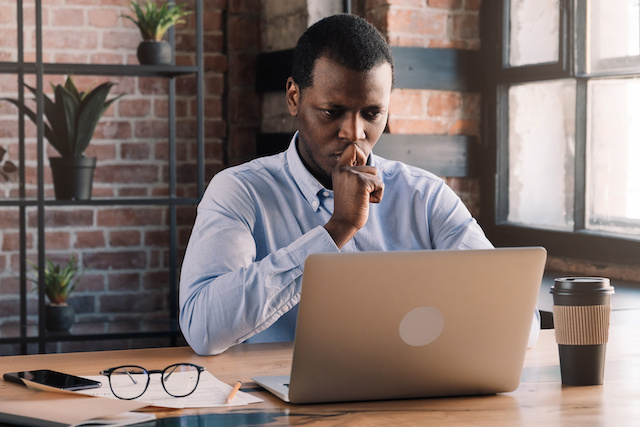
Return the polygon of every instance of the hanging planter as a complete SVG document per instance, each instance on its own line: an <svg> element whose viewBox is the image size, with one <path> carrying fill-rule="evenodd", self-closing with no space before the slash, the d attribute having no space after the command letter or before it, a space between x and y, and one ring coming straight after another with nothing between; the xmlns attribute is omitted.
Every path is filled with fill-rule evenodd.
<svg viewBox="0 0 640 427"><path fill-rule="evenodd" d="M173 61L173 54L171 46L167 42L162 40L166 32L174 25L186 22L181 18L193 12L183 10L184 5L175 5L171 7L165 2L159 7L155 2L147 0L147 3L142 7L138 1L132 1L130 7L135 17L124 15L124 17L132 21L138 28L143 40L139 45L137 49L137 57L140 64L145 65L156 65L171 64Z"/></svg>

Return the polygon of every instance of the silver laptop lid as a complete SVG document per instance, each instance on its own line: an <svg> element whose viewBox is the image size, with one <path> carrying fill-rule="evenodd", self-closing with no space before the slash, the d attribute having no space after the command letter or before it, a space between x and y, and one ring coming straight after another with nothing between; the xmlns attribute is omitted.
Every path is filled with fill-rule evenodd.
<svg viewBox="0 0 640 427"><path fill-rule="evenodd" d="M309 256L305 263L295 342L289 394L292 403L327 402L484 394L513 391L519 383L533 314L546 259L546 252L542 247L486 250L316 254Z"/></svg>

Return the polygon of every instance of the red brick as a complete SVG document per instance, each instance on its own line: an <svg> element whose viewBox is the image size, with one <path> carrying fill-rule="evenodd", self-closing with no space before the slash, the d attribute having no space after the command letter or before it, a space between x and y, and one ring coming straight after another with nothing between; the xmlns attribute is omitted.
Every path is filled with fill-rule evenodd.
<svg viewBox="0 0 640 427"><path fill-rule="evenodd" d="M115 27L118 21L120 14L116 10L110 9L102 8L100 9L91 9L87 11L88 17L88 22L90 26L101 28L111 28Z"/></svg>
<svg viewBox="0 0 640 427"><path fill-rule="evenodd" d="M220 53L214 53L206 53L204 56L204 66L205 72L213 72L222 73L226 71L228 67L228 63L227 56Z"/></svg>
<svg viewBox="0 0 640 427"><path fill-rule="evenodd" d="M68 27L70 26L75 28L83 26L84 22L84 11L81 9L68 7L63 10L52 10L50 17L50 22L53 27L59 26Z"/></svg>
<svg viewBox="0 0 640 427"><path fill-rule="evenodd" d="M468 39L477 39L479 36L479 31L478 16L474 14L475 15L455 15L452 17L453 25L453 37L457 38Z"/></svg>
<svg viewBox="0 0 640 427"><path fill-rule="evenodd" d="M132 50L136 49L139 44L141 40L140 34L136 32L124 31L108 31L103 33L103 39L102 43L104 48L111 50L124 49L128 49Z"/></svg>
<svg viewBox="0 0 640 427"><path fill-rule="evenodd" d="M141 94L146 95L160 95L168 93L168 85L166 79L156 78L140 78L138 84L139 89Z"/></svg>
<svg viewBox="0 0 640 427"><path fill-rule="evenodd" d="M61 49L86 50L96 49L98 46L98 41L97 34L85 31L70 30L58 31L43 29L43 49Z"/></svg>
<svg viewBox="0 0 640 427"><path fill-rule="evenodd" d="M55 231L51 231L47 230L45 233L45 244L47 249L49 250L70 249L70 234L67 232Z"/></svg>
<svg viewBox="0 0 640 427"><path fill-rule="evenodd" d="M121 65L125 64L124 57L120 54L99 53L90 55L90 64L110 64Z"/></svg>
<svg viewBox="0 0 640 427"><path fill-rule="evenodd" d="M131 165L120 164L120 165L107 165L96 168L94 175L94 184L97 183L150 183L157 182L159 175L158 167L156 166L139 164Z"/></svg>
<svg viewBox="0 0 640 427"><path fill-rule="evenodd" d="M413 117L417 116L421 117L426 116L426 111L424 99L424 92L419 90L405 89L396 89L392 91L390 102L389 113L396 117Z"/></svg>
<svg viewBox="0 0 640 427"><path fill-rule="evenodd" d="M430 7L443 9L454 10L460 9L462 4L462 0L427 0L427 6Z"/></svg>
<svg viewBox="0 0 640 427"><path fill-rule="evenodd" d="M93 210L80 208L75 208L70 210L59 210L49 209L45 210L45 216L44 221L46 227L76 227L93 226ZM29 227L36 227L37 223L37 219L36 212L29 212L28 217L28 223Z"/></svg>
<svg viewBox="0 0 640 427"><path fill-rule="evenodd" d="M115 274L108 274L108 287L109 291L134 291L139 289L140 285L140 274L136 273L119 273Z"/></svg>
<svg viewBox="0 0 640 427"><path fill-rule="evenodd" d="M166 138L168 134L168 124L166 120L145 120L143 121L136 121L134 129L134 134L136 138Z"/></svg>
<svg viewBox="0 0 640 427"><path fill-rule="evenodd" d="M74 248L97 248L104 247L105 245L104 233L101 231L76 231L76 236Z"/></svg>
<svg viewBox="0 0 640 427"><path fill-rule="evenodd" d="M167 289L170 281L169 272L165 270L161 271L150 272L143 275L143 288L147 290L155 290L162 291Z"/></svg>
<svg viewBox="0 0 640 427"><path fill-rule="evenodd" d="M111 227L115 227L119 228L124 227L157 225L162 223L163 216L161 210L154 208L149 208L137 207L135 208L105 209L98 212L97 219L98 226Z"/></svg>
<svg viewBox="0 0 640 427"><path fill-rule="evenodd" d="M4 230L12 228L18 229L19 225L20 216L18 210L14 208L15 209L4 208L0 208L0 230Z"/></svg>
<svg viewBox="0 0 640 427"><path fill-rule="evenodd" d="M149 115L151 111L151 100L147 98L140 99L130 98L124 97L119 102L118 109L120 116L131 117L143 117Z"/></svg>
<svg viewBox="0 0 640 427"><path fill-rule="evenodd" d="M92 157L98 157L98 162L97 167L99 168L103 162L111 159L115 159L115 147L113 143L97 143L97 141L90 144L85 152L85 156Z"/></svg>
<svg viewBox="0 0 640 427"><path fill-rule="evenodd" d="M428 114L432 117L444 117L451 116L460 108L461 104L460 94L453 92L436 92L431 94L428 103Z"/></svg>
<svg viewBox="0 0 640 427"><path fill-rule="evenodd" d="M257 15L252 16L248 15L231 15L227 17L228 22L227 27L228 46L230 50L238 50L236 51L249 50L256 51L260 45L259 20Z"/></svg>
<svg viewBox="0 0 640 427"><path fill-rule="evenodd" d="M123 143L121 147L121 158L129 160L134 160L149 159L151 151L151 145L147 143Z"/></svg>
<svg viewBox="0 0 640 427"><path fill-rule="evenodd" d="M130 295L126 294L118 295L109 295L100 296L100 306L101 312L108 313L143 313L156 311L164 306L164 296L158 294Z"/></svg>
<svg viewBox="0 0 640 427"><path fill-rule="evenodd" d="M115 247L127 247L140 246L141 236L140 232L136 231L128 230L123 230L121 231L111 231L109 234L109 240L110 246Z"/></svg>
<svg viewBox="0 0 640 427"><path fill-rule="evenodd" d="M414 120L407 120L397 119L399 120L390 119L388 126L390 133L397 134L446 134L448 130L447 124L441 121L428 119Z"/></svg>
<svg viewBox="0 0 640 427"><path fill-rule="evenodd" d="M465 9L471 11L479 11L481 7L482 0L466 0L465 5Z"/></svg>
<svg viewBox="0 0 640 427"><path fill-rule="evenodd" d="M256 70L257 55L253 53L245 54L242 53L238 54L229 54L229 86L245 86L254 90L255 92Z"/></svg>
<svg viewBox="0 0 640 427"><path fill-rule="evenodd" d="M2 239L0 239L2 242L2 251L4 252L19 251L20 247L20 234L16 232L8 232L4 229L2 235ZM30 233L26 233L26 249L33 249L33 234L29 232Z"/></svg>
<svg viewBox="0 0 640 427"><path fill-rule="evenodd" d="M147 263L147 259L145 253L142 251L121 251L117 252L102 252L88 253L84 255L84 265L91 266L92 270L107 270L140 269L145 267Z"/></svg>
<svg viewBox="0 0 640 427"><path fill-rule="evenodd" d="M145 247L169 247L169 239L170 237L168 229L166 230L160 230L146 231L145 236L144 243Z"/></svg>

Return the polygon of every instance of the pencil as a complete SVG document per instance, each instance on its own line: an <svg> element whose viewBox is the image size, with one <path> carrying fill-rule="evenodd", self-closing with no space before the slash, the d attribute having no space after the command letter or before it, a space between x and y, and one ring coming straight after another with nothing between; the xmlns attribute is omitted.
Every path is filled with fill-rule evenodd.
<svg viewBox="0 0 640 427"><path fill-rule="evenodd" d="M228 404L230 403L240 388L242 384L240 381L237 381L236 383L230 392L227 398L225 403Z"/></svg>

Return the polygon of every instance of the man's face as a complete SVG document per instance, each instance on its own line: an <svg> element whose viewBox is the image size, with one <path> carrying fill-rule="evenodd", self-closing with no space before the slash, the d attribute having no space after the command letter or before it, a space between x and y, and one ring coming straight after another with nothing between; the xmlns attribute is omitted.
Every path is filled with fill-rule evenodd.
<svg viewBox="0 0 640 427"><path fill-rule="evenodd" d="M385 128L392 85L392 70L390 64L385 62L366 72L355 71L344 67L323 56L316 60L313 75L313 83L301 93L297 84L290 77L287 83L287 101L290 113L298 119L299 140L298 151L305 165L316 178L327 188L332 188L331 175L343 150L351 144L355 144L368 156Z"/></svg>

